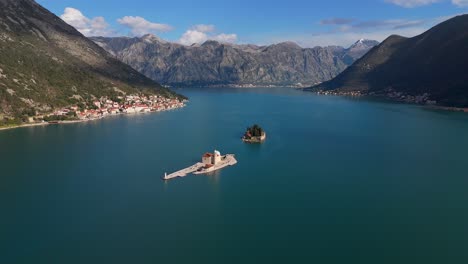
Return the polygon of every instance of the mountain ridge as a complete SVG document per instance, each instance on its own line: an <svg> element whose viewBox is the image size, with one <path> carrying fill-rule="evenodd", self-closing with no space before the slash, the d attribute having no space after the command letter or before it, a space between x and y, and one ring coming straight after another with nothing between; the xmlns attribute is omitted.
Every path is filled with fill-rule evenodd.
<svg viewBox="0 0 468 264"><path fill-rule="evenodd" d="M334 79L311 88L313 90L331 90L339 92L360 92L366 94L379 94L405 101L418 101L446 106L468 107L468 76L466 72L468 65L468 53L466 49L468 45L468 14L452 18L437 25L420 35L410 38L393 35L371 50L354 64ZM415 99L422 96L426 98L422 100Z"/></svg>
<svg viewBox="0 0 468 264"><path fill-rule="evenodd" d="M345 69L358 57L362 56L369 49L355 50L353 54L348 53L352 50L334 46L326 47L303 48L293 42L285 42L264 46L249 44L242 44L222 43L211 39L201 44L195 44L188 46L163 40L153 35L145 35L141 37L116 37L112 38L100 37L90 37L96 43L120 60L130 65L152 79L161 83L174 86L225 85L309 85L329 80ZM370 45L374 46L378 43L373 41Z"/></svg>
<svg viewBox="0 0 468 264"><path fill-rule="evenodd" d="M61 19L34 1L30 0L0 0L0 120L22 116L24 112L33 112L44 113L53 109L104 95L113 95L123 92L137 92L154 93L169 97L175 97L179 96L146 77L127 65L122 63Z"/></svg>

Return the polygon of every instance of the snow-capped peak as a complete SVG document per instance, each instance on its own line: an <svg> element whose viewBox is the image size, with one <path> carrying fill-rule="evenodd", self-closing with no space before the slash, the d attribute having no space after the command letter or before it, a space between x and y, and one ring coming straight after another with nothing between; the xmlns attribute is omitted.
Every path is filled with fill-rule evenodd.
<svg viewBox="0 0 468 264"><path fill-rule="evenodd" d="M361 38L350 47L351 49L355 49L358 48L360 49L367 48L365 49L370 48L379 44L379 42L378 41Z"/></svg>

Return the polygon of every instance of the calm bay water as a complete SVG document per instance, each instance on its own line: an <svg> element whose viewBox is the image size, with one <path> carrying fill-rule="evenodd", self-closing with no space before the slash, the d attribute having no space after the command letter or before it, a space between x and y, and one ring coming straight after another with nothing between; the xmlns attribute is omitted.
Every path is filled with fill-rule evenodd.
<svg viewBox="0 0 468 264"><path fill-rule="evenodd" d="M88 123L19 129L0 132L0 263L295 263L468 263L468 114L432 111L416 106L334 97L317 96L290 89L184 89L178 91L192 98L187 108L165 113L116 117ZM239 164L208 176L192 176L167 182L160 181L161 176L197 162L203 152L215 150L236 154ZM260 145L245 145L239 140L245 128L254 123L262 125L268 132L267 143Z"/></svg>

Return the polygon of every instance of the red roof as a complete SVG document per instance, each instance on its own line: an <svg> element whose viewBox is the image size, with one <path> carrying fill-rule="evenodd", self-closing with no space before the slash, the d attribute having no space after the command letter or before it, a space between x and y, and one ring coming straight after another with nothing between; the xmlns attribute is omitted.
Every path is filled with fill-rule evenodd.
<svg viewBox="0 0 468 264"><path fill-rule="evenodd" d="M215 156L211 153L205 153L203 156L203 157L208 158L208 157L212 157Z"/></svg>

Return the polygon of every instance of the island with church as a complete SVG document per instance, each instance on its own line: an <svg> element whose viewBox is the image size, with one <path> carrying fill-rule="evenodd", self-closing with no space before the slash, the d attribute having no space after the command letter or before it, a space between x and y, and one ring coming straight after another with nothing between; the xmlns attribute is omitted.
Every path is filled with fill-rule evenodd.
<svg viewBox="0 0 468 264"><path fill-rule="evenodd" d="M196 175L201 174L205 174L219 170L229 166L237 165L237 161L234 154L229 154L223 155L218 151L216 150L212 153L205 153L202 157L202 161L191 166L168 175L166 172L163 177L163 180L168 180L180 177L184 177L190 174L194 174Z"/></svg>
<svg viewBox="0 0 468 264"><path fill-rule="evenodd" d="M261 143L265 141L266 137L266 133L263 128L262 129L259 125L255 124L254 126L248 127L242 138L243 141L247 143Z"/></svg>

